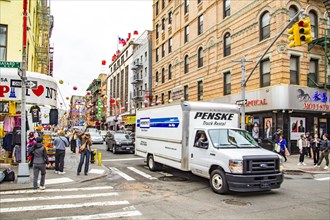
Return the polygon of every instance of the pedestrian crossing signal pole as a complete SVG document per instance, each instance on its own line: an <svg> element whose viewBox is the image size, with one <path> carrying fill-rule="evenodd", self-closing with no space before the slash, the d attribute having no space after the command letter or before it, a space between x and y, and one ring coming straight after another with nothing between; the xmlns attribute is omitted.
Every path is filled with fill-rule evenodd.
<svg viewBox="0 0 330 220"><path fill-rule="evenodd" d="M26 162L26 107L26 83L27 77L26 79L27 53L27 10L28 0L23 0L23 39L22 58L21 75L20 75L22 83L21 88L22 86L21 115L21 163L19 163L17 178L17 182L20 183L29 183L30 181L30 177L28 164Z"/></svg>

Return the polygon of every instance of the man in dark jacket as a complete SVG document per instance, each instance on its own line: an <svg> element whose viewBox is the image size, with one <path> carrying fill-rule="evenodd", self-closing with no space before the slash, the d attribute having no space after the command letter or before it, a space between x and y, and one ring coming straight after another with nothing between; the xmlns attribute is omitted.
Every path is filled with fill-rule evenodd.
<svg viewBox="0 0 330 220"><path fill-rule="evenodd" d="M39 188L42 190L46 189L45 188L45 182L46 168L46 164L48 164L48 158L47 153L45 148L42 144L42 138L38 137L36 139L37 144L33 145L29 152L29 154L33 154L34 155L33 162L33 184L34 190L37 190L38 189L38 182L37 184L38 179L39 171L41 172L40 186Z"/></svg>
<svg viewBox="0 0 330 220"><path fill-rule="evenodd" d="M329 163L329 156L330 146L330 142L328 138L328 134L326 132L323 136L323 142L322 140L320 150L321 154L318 164L318 166L319 168L323 160L324 157L326 161L326 167L325 165L324 169L328 169Z"/></svg>

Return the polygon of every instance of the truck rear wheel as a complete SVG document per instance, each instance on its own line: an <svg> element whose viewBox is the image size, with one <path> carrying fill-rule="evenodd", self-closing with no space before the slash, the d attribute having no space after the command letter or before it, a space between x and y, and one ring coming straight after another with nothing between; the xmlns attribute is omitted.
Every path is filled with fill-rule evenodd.
<svg viewBox="0 0 330 220"><path fill-rule="evenodd" d="M149 170L153 171L157 171L160 167L160 164L154 161L153 155L148 155L147 161Z"/></svg>
<svg viewBox="0 0 330 220"><path fill-rule="evenodd" d="M212 189L215 193L221 194L225 194L228 193L228 186L224 172L222 170L216 169L211 172L210 180L210 184Z"/></svg>

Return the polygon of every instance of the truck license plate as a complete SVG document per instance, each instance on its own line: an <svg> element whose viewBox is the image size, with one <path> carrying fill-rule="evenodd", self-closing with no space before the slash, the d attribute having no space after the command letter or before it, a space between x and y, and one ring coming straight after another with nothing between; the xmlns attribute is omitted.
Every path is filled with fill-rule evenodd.
<svg viewBox="0 0 330 220"><path fill-rule="evenodd" d="M270 188L270 181L268 180L263 180L262 182L261 180L260 188Z"/></svg>

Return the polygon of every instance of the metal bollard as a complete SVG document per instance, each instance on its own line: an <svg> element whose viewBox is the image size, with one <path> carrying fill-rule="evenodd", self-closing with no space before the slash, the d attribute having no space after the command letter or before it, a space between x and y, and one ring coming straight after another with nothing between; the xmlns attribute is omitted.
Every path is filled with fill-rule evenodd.
<svg viewBox="0 0 330 220"><path fill-rule="evenodd" d="M102 152L98 152L97 156L98 160L98 166L101 166L102 164Z"/></svg>

